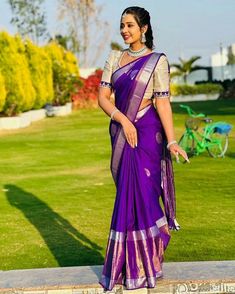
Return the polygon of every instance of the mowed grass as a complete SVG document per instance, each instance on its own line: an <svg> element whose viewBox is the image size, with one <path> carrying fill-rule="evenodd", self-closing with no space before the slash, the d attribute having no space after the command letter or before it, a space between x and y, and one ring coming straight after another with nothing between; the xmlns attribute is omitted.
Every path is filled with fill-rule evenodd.
<svg viewBox="0 0 235 294"><path fill-rule="evenodd" d="M68 117L49 118L35 123L28 128L9 132L5 131L0 133L0 184L0 270L31 268L103 264L115 197L115 188L110 171L110 163L111 149L108 131L109 119L101 109L78 110ZM165 254L165 261L226 260L235 259L235 190L234 186L235 140L235 130L230 133L228 153L224 159L214 159L205 154L192 158L190 164L174 164L177 202L177 219L182 227L181 231L171 233L172 237ZM215 120L225 120L235 126L235 101L213 101L209 102L186 103L197 111L204 112ZM178 104L172 104L173 108L176 133L178 140L184 129L185 114Z"/></svg>

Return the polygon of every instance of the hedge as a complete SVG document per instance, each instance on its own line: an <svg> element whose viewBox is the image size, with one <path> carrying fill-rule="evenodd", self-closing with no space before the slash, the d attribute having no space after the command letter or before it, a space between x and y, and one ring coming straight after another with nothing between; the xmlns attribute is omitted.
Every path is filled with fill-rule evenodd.
<svg viewBox="0 0 235 294"><path fill-rule="evenodd" d="M173 96L184 95L188 95L207 94L215 94L223 92L223 88L221 85L208 83L207 84L193 85L188 85L184 84L184 85L175 84L171 84L171 95Z"/></svg>
<svg viewBox="0 0 235 294"><path fill-rule="evenodd" d="M101 69L97 69L93 74L89 75L86 79L84 78L81 79L82 83L77 85L77 90L72 96L73 106L76 108L97 108L98 106L98 99L97 101L99 90L99 86L103 71Z"/></svg>
<svg viewBox="0 0 235 294"><path fill-rule="evenodd" d="M70 52L66 51L63 47L52 41L52 42L45 46L46 53L50 56L52 63L53 76L54 100L53 99L54 104L62 105L71 100L71 93L75 91L74 84L79 81L79 74L76 57Z"/></svg>
<svg viewBox="0 0 235 294"><path fill-rule="evenodd" d="M8 33L4 32L0 32L0 66L1 72L5 79L5 85L7 92L5 103L3 107L3 112L7 115L13 115L18 113L24 111L32 109L36 97L36 93L32 83L27 59L25 55L25 48L19 36L12 37Z"/></svg>
<svg viewBox="0 0 235 294"><path fill-rule="evenodd" d="M29 40L23 41L19 35L12 36L5 32L0 32L0 115L12 116L28 110L42 108L46 103L50 103L62 105L71 100L71 95L74 91L74 84L79 82L79 74L77 60L73 54L54 42L42 47L37 46Z"/></svg>
<svg viewBox="0 0 235 294"><path fill-rule="evenodd" d="M28 39L25 44L25 50L29 65L29 69L31 74L31 77L34 88L36 91L36 98L34 103L33 108L36 109L42 108L45 104L52 101L54 97L53 84L52 62L50 58L47 54L44 48L41 48L35 45Z"/></svg>
<svg viewBox="0 0 235 294"><path fill-rule="evenodd" d="M6 95L5 80L2 74L1 73L0 71L0 112L2 111L5 103Z"/></svg>

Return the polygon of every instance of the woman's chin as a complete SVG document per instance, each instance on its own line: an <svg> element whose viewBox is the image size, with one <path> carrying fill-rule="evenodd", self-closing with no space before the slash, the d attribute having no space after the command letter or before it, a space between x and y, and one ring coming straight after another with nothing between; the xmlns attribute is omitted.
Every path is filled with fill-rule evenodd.
<svg viewBox="0 0 235 294"><path fill-rule="evenodd" d="M125 40L124 39L124 43L128 45L132 43L129 39Z"/></svg>

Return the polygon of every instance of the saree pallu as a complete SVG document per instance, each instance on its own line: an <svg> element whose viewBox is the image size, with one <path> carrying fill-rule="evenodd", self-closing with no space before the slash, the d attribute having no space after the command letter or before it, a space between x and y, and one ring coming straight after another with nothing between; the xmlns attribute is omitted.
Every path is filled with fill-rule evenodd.
<svg viewBox="0 0 235 294"><path fill-rule="evenodd" d="M169 231L169 215L165 215L159 201L164 189L172 179L172 174L163 173L166 169L167 161L163 161L163 157L167 158L165 152L165 134L159 117L153 103L142 110L138 111L146 86L160 56L154 56L150 54L126 65L113 73L113 82L115 94L115 104L132 122L137 130L138 144L137 148L132 148L125 139L121 125L115 121L110 121L109 131L112 149L111 170L116 187L116 195L108 240L104 265L99 283L107 290L112 290L116 283L125 285L127 289L135 289L145 287L151 288L155 287L157 278L162 276L162 264L164 257L164 252L171 238ZM164 205L174 212L175 203L166 199L162 201Z"/></svg>

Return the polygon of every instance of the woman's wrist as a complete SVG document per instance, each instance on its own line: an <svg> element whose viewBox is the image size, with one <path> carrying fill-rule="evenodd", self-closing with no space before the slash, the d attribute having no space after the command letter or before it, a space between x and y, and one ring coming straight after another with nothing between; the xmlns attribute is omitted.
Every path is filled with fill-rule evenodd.
<svg viewBox="0 0 235 294"><path fill-rule="evenodd" d="M171 148L169 147L175 144L179 144L178 143L176 140L172 140L170 141L169 141L167 145L167 149Z"/></svg>
<svg viewBox="0 0 235 294"><path fill-rule="evenodd" d="M129 122L129 120L125 114L123 114L120 110L119 114L119 118L118 122L123 126L128 120Z"/></svg>
<svg viewBox="0 0 235 294"><path fill-rule="evenodd" d="M112 112L111 112L110 116L113 121L114 119L114 117L115 113L120 112L118 108L117 110L116 106Z"/></svg>
<svg viewBox="0 0 235 294"><path fill-rule="evenodd" d="M119 110L115 107L111 113L110 115L111 119L116 121L120 123L122 126L127 120L128 122L128 118Z"/></svg>

